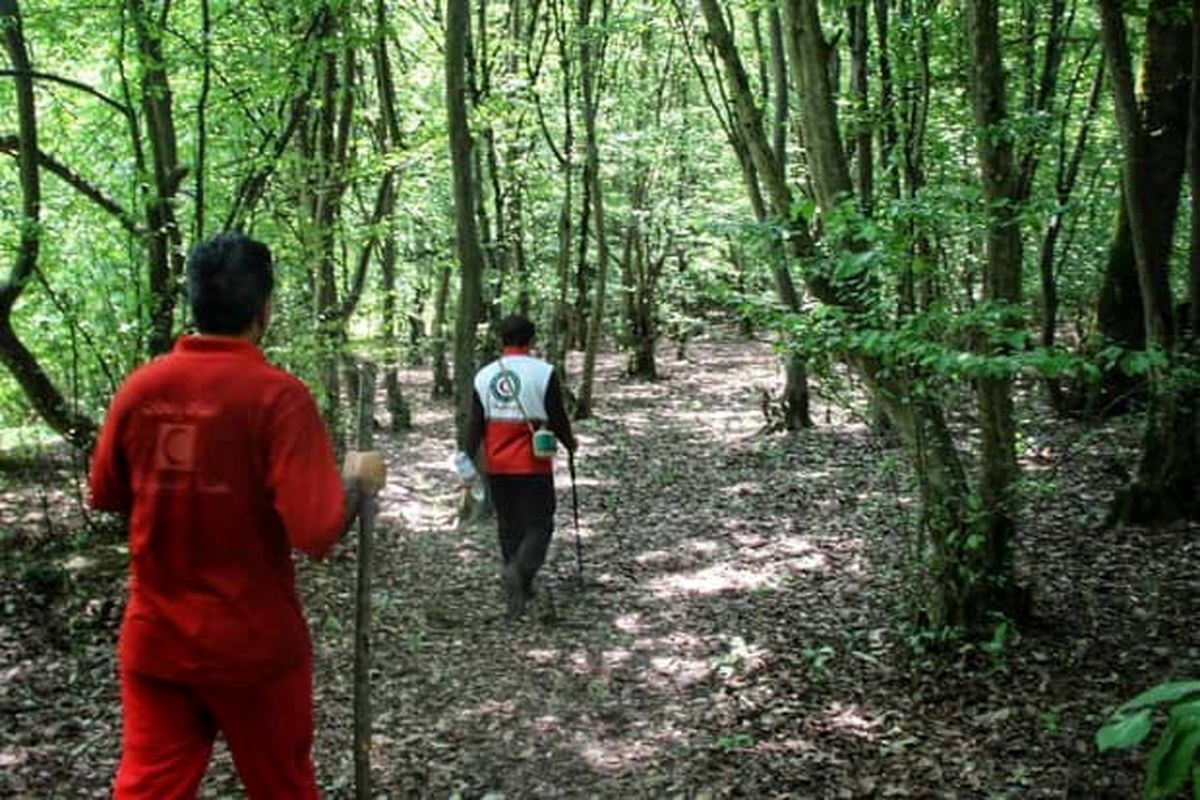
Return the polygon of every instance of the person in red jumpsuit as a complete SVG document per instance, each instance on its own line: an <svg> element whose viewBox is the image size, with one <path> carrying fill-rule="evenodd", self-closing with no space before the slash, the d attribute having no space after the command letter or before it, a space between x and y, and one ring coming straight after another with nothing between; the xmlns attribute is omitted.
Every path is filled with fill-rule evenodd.
<svg viewBox="0 0 1200 800"><path fill-rule="evenodd" d="M187 290L198 335L180 337L172 351L131 373L114 397L94 451L90 477L90 503L98 509L128 514L131 569L128 598L118 648L123 714L122 753L114 788L116 800L194 798L219 731L223 735L250 799L318 798L311 755L313 724L311 641L296 591L291 549L321 559L350 525L363 492L377 492L385 479L379 454L350 454L342 481L321 417L307 388L293 376L268 364L258 346L270 318L273 271L269 248L240 234L227 233L196 246L187 263Z"/></svg>

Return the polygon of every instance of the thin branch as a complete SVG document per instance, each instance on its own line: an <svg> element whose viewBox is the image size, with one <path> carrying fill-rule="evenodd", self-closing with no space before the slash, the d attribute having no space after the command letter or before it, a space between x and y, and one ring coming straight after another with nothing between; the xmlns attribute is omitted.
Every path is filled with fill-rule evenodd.
<svg viewBox="0 0 1200 800"><path fill-rule="evenodd" d="M34 79L55 83L81 91L92 96L113 108L128 118L133 116L130 108L121 102L86 84L76 80L55 74L36 71L32 71L28 74ZM0 69L0 77L16 77L19 73L16 69Z"/></svg>
<svg viewBox="0 0 1200 800"><path fill-rule="evenodd" d="M41 167L54 174L117 219L130 234L141 237L145 232L119 203L106 195L103 191L73 170L44 151L39 150L38 159ZM18 157L20 153L19 138L15 135L0 136L0 151Z"/></svg>

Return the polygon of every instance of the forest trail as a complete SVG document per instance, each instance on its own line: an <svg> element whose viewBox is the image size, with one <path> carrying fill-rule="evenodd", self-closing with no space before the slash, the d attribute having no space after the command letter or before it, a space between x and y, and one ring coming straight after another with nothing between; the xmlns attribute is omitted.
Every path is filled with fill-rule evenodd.
<svg viewBox="0 0 1200 800"><path fill-rule="evenodd" d="M803 697L771 707L768 729L795 729L796 737L772 743L774 769L747 772L739 763L762 734L756 675L769 667L799 674L807 647L819 653L855 594L871 584L860 532L879 522L855 519L850 498L879 489L863 465L877 456L855 427L827 428L788 448L783 438L755 436L763 424L757 387L777 382L769 347L717 343L692 348L691 363L672 364L668 378L653 384L614 380L620 363L609 361L596 420L582 423L579 486L585 588L577 580L568 477L560 463L558 532L540 584L540 595L526 618L513 624L502 618L494 524L486 520L461 533L453 525L457 491L447 467L453 446L447 408L417 416L417 430L388 450L395 476L382 502L377 599L376 767L384 793L479 796L493 790L509 796L661 796L702 791L796 792L805 782L800 762L823 757L799 735L809 710ZM333 571L311 571L307 604L317 631L323 619L349 619L350 552ZM322 697L320 731L344 728L349 686ZM333 636L322 650L322 674L349 675L344 637ZM858 726L852 701L822 712L824 724ZM322 764L332 784L350 765L325 758ZM783 604L779 595L802 584L802 593ZM789 620L800 599L808 610Z"/></svg>
<svg viewBox="0 0 1200 800"><path fill-rule="evenodd" d="M1188 566L1196 531L1181 528L1152 535L1133 531L1095 532L1094 519L1114 480L1103 466L1137 429L1114 427L1084 439L1069 426L1026 421L1027 471L1048 486L1070 481L1071 491L1044 491L1023 523L1026 572L1037 583L1038 624L988 648L923 659L905 642L898 600L900 532L911 504L895 452L885 448L860 421L818 401L817 428L798 436L762 436L759 387L776 385L772 350L765 343L708 342L691 347L687 363L663 360L667 377L655 384L620 379L620 360L603 360L596 419L580 424L579 495L585 584L579 589L566 465L559 465L558 533L539 581L540 595L524 620L505 620L492 521L459 530L450 405L429 403L423 371L406 374L417 429L403 437L380 437L392 468L377 524L373 765L377 797L1133 797L1140 780L1137 761L1098 757L1090 741L1106 709L1164 673L1183 675L1197 666L1199 589ZM68 598L42 610L25 607L0 627L0 706L19 711L0 728L0 795L103 796L120 748L113 647L119 605L83 581ZM301 563L301 584L316 650L317 768L327 797L350 797L354 546L343 543L327 564ZM203 797L241 796L228 759L220 748ZM95 578L121 597L120 571Z"/></svg>

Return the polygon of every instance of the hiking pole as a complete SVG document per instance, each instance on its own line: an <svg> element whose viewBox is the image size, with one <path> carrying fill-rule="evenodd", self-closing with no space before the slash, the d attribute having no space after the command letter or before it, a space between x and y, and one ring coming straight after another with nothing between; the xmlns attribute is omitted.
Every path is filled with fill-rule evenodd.
<svg viewBox="0 0 1200 800"><path fill-rule="evenodd" d="M355 604L353 709L355 793L356 800L368 800L372 797L370 763L371 723L370 673L372 658L371 625L371 582L373 567L373 552L375 497L368 491L362 494L359 514L357 578ZM375 377L371 364L358 364L357 440L360 452L370 450L373 445L373 409Z"/></svg>
<svg viewBox="0 0 1200 800"><path fill-rule="evenodd" d="M583 585L583 567L579 525L579 514L575 459L573 451L568 450L568 460L570 477L575 540L575 549L577 568L577 579L581 589Z"/></svg>

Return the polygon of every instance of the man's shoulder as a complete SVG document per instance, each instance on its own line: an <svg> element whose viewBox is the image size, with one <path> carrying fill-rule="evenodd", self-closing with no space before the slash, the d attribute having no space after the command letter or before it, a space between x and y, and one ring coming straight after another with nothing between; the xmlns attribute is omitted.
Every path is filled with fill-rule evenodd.
<svg viewBox="0 0 1200 800"><path fill-rule="evenodd" d="M315 402L308 386L300 378L280 367L265 362L257 366L255 377L264 390L263 397L281 402Z"/></svg>
<svg viewBox="0 0 1200 800"><path fill-rule="evenodd" d="M528 368L543 370L550 370L554 368L548 361L533 355L524 354L524 355L515 356L511 357L515 363L519 364Z"/></svg>
<svg viewBox="0 0 1200 800"><path fill-rule="evenodd" d="M231 380L228 373L229 365L223 365L222 371L212 374L214 381L210 389L216 393L239 394L248 389L250 394L269 400L284 397L312 397L309 389L303 381L285 369L264 361L255 361L236 368L237 375L236 380ZM128 375L119 390L120 394L131 395L155 391L161 387L178 384L181 377L194 375L197 367L191 360L176 353L166 353L138 367Z"/></svg>
<svg viewBox="0 0 1200 800"><path fill-rule="evenodd" d="M482 366L476 371L475 376L477 380L493 373L500 369L500 359L493 359Z"/></svg>

